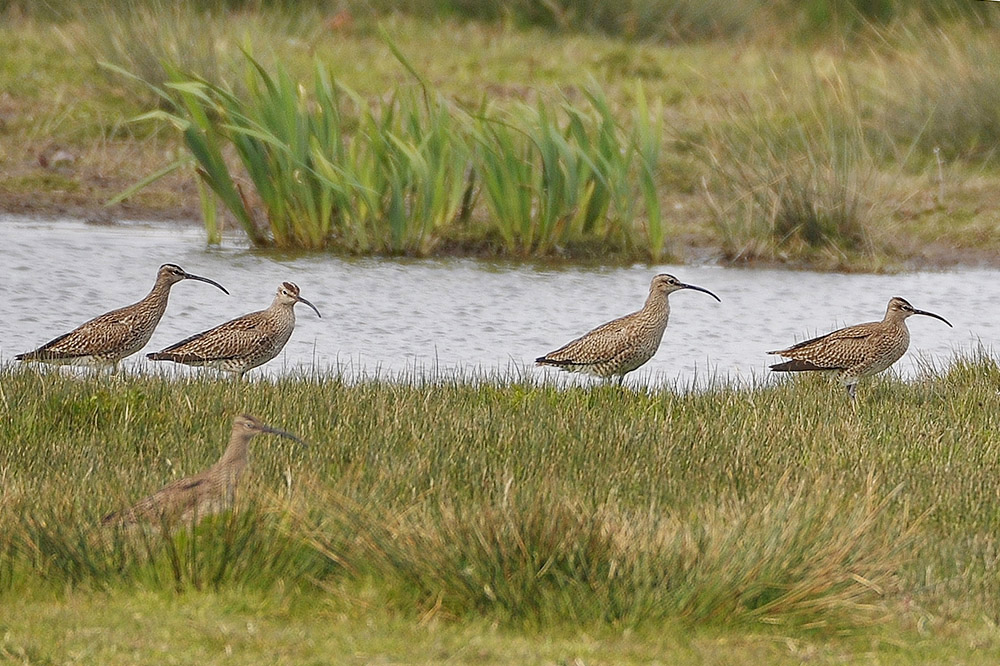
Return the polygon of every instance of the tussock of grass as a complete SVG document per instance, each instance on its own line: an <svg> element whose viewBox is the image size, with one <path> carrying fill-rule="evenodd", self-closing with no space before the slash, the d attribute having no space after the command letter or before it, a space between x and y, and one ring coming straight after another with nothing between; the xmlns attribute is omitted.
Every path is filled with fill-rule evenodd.
<svg viewBox="0 0 1000 666"><path fill-rule="evenodd" d="M779 90L767 98L734 100L721 110L721 121L707 128L708 139L701 151L711 174L705 184L705 195L724 241L724 248L729 260L776 259L782 256L821 255L821 262L833 267L847 262L849 255L872 253L877 217L875 183L876 164L869 145L859 101L853 97L853 87L841 79L816 81L804 108L787 90Z"/></svg>
<svg viewBox="0 0 1000 666"><path fill-rule="evenodd" d="M880 516L891 498L879 499L873 483L859 500L828 481L812 488L793 488L784 480L764 497L722 499L691 512L673 512L669 507L625 508L612 499L592 504L576 498L573 490L519 489L510 478L501 495L486 502L458 502L436 496L391 516L335 502L327 513L338 529L322 524L311 537L331 559L359 575L369 575L418 593L427 611L454 617L483 615L518 624L543 625L569 618L582 623L633 626L683 619L688 622L734 624L758 622L820 626L862 623L885 613L880 603L886 593L895 591L895 576L912 531L905 515L887 524ZM362 544L350 546L343 540L344 513Z"/></svg>
<svg viewBox="0 0 1000 666"><path fill-rule="evenodd" d="M106 589L129 585L139 585L158 589L197 590L231 587L269 590L280 586L311 587L310 581L332 568L330 562L301 540L290 536L283 512L265 509L257 502L250 501L221 516L209 516L185 525L149 524L127 529L103 526L84 507L46 507L34 513L29 509L22 514L18 538L11 541L7 579L0 578L0 584L13 587L41 582L58 588L66 584L93 589Z"/></svg>
<svg viewBox="0 0 1000 666"><path fill-rule="evenodd" d="M112 7L101 3L89 10L98 13L91 23L96 30L85 43L91 50L89 55L96 62L112 62L157 85L165 84L169 75L164 65L171 63L211 80L231 80L231 67L232 55L222 52L223 32L220 19L183 3L155 2L144 4L131 4ZM144 95L149 103L156 104L156 97L140 86L131 86L131 90Z"/></svg>
<svg viewBox="0 0 1000 666"><path fill-rule="evenodd" d="M884 122L900 144L919 148L923 163L935 164L937 157L949 163L958 161L995 166L1000 158L996 147L1000 141L1000 63L993 57L995 41L992 36L971 35L955 36L941 30L922 29L908 33L899 41L920 44L920 57L912 56L905 58L906 63L896 84L887 91L888 103Z"/></svg>

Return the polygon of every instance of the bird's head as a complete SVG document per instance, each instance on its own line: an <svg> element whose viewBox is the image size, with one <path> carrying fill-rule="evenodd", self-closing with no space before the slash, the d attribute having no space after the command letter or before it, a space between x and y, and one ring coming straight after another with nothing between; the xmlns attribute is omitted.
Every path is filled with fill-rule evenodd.
<svg viewBox="0 0 1000 666"><path fill-rule="evenodd" d="M304 446L305 442L298 437L286 431L267 425L255 417L248 414L242 414L235 418L233 424L233 433L247 437L252 437L258 434L265 433L273 434L293 440Z"/></svg>
<svg viewBox="0 0 1000 666"><path fill-rule="evenodd" d="M942 317L936 314L914 308L909 302L900 297L893 297L889 302L886 313L886 319L904 320L911 315L924 315L938 319L945 323L952 328L952 324Z"/></svg>
<svg viewBox="0 0 1000 666"><path fill-rule="evenodd" d="M694 285L683 283L673 276L668 274L659 274L654 277L651 283L650 290L651 293L660 293L666 295L682 289L690 289L702 292L710 295L721 303L721 299L709 290Z"/></svg>
<svg viewBox="0 0 1000 666"><path fill-rule="evenodd" d="M293 305L300 302L305 304L314 310L319 317L322 317L318 310L311 302L300 296L300 291L298 286L291 282L283 282L279 287L276 294L276 300L283 305Z"/></svg>
<svg viewBox="0 0 1000 666"><path fill-rule="evenodd" d="M172 285L180 281L187 279L204 282L215 286L228 295L229 293L222 285L210 279L188 273L179 266L171 263L167 263L160 266L158 273L157 280Z"/></svg>

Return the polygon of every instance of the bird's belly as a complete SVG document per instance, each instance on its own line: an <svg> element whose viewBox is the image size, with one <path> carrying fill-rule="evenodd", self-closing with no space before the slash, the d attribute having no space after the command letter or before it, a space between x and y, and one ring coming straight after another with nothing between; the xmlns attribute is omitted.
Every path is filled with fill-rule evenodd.
<svg viewBox="0 0 1000 666"><path fill-rule="evenodd" d="M863 376L867 376L877 374L886 370L902 357L906 350L906 346L893 350L889 353L874 361L859 370L857 374Z"/></svg>

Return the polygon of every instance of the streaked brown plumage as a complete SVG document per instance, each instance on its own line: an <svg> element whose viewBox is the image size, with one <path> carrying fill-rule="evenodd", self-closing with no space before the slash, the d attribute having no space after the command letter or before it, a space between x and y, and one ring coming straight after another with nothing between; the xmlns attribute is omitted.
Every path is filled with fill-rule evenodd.
<svg viewBox="0 0 1000 666"><path fill-rule="evenodd" d="M209 283L228 294L227 290L213 280L187 273L177 265L168 263L160 266L155 284L147 296L134 304L108 312L86 322L72 331L54 339L35 350L15 356L16 360L87 366L114 366L124 358L140 350L148 342L166 309L171 286L180 281L188 279Z"/></svg>
<svg viewBox="0 0 1000 666"><path fill-rule="evenodd" d="M178 521L189 521L224 511L232 506L238 481L248 463L248 443L258 433L270 433L292 439L304 445L299 438L285 431L268 426L252 416L244 414L234 419L229 444L219 460L203 472L171 482L153 494L144 498L131 507L122 511L110 513L103 517L102 525L131 525L143 521L149 521L155 524Z"/></svg>
<svg viewBox="0 0 1000 666"><path fill-rule="evenodd" d="M166 360L193 366L206 366L241 376L248 371L265 363L276 357L289 339L295 326L294 305L299 302L305 303L321 316L313 304L299 295L299 289L294 283L284 282L278 289L272 304L268 309L250 313L185 339L158 352L147 354L147 358L154 360Z"/></svg>
<svg viewBox="0 0 1000 666"><path fill-rule="evenodd" d="M572 372L584 372L607 378L618 375L618 383L622 382L625 374L643 365L656 353L667 325L669 314L668 295L682 289L692 289L706 293L721 302L715 294L703 288L683 283L673 276L661 273L653 278L645 304L640 310L603 324L556 350L536 359L537 365L548 365Z"/></svg>
<svg viewBox="0 0 1000 666"><path fill-rule="evenodd" d="M865 323L840 329L825 335L798 343L786 349L767 352L789 358L793 360L769 366L771 370L779 372L814 371L834 371L840 376L851 398L855 398L856 384L860 379L882 372L903 356L909 346L909 332L904 320L912 315L923 315L936 318L951 326L950 322L936 314L916 309L903 298L895 297L889 301L883 321Z"/></svg>

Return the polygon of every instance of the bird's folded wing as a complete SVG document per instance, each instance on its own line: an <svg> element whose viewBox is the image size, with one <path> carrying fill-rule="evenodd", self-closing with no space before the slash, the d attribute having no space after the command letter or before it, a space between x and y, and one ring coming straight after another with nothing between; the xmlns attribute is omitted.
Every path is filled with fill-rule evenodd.
<svg viewBox="0 0 1000 666"><path fill-rule="evenodd" d="M545 356L547 360L559 361L564 360L577 365L598 363L614 359L623 348L630 348L634 343L639 333L635 327L629 325L627 316L608 322L594 329Z"/></svg>
<svg viewBox="0 0 1000 666"><path fill-rule="evenodd" d="M832 369L850 367L865 360L871 352L868 340L873 332L863 324L838 330L826 335L799 343L785 350L782 355L793 358L804 358L818 366Z"/></svg>
<svg viewBox="0 0 1000 666"><path fill-rule="evenodd" d="M266 343L271 336L261 326L258 318L242 317L190 337L164 349L163 352L195 358L225 359L245 355L248 350Z"/></svg>
<svg viewBox="0 0 1000 666"><path fill-rule="evenodd" d="M70 332L56 338L39 348L37 352L44 355L46 353L65 357L88 356L102 353L125 346L130 339L136 335L136 322L133 314L114 311L89 321Z"/></svg>

